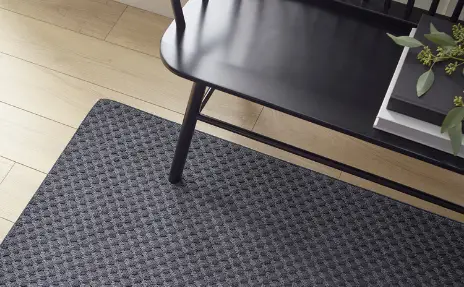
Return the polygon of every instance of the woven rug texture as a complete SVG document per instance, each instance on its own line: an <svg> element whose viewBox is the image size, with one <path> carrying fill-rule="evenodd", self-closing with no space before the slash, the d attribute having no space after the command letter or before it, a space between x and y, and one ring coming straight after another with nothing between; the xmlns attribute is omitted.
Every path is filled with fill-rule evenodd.
<svg viewBox="0 0 464 287"><path fill-rule="evenodd" d="M195 132L181 184L171 185L167 179L180 125L110 100L101 100L92 109L29 204L0 247L0 286L464 286L464 225L374 193L200 132Z"/></svg>

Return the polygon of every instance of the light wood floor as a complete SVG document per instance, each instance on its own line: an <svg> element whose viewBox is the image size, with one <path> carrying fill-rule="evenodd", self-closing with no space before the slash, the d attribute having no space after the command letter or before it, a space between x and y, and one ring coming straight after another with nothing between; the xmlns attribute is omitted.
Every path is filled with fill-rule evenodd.
<svg viewBox="0 0 464 287"><path fill-rule="evenodd" d="M98 99L109 98L180 123L188 98L190 83L173 75L165 69L159 58L159 42L164 30L170 23L170 19L108 0L0 0L0 226L0 241L3 239L39 186L85 116ZM303 121L223 93L215 93L205 109L207 114L271 137L277 138L298 146L384 176L463 205L464 201L464 177ZM314 170L451 218L464 222L464 216L361 179L205 124L199 124L198 129Z"/></svg>

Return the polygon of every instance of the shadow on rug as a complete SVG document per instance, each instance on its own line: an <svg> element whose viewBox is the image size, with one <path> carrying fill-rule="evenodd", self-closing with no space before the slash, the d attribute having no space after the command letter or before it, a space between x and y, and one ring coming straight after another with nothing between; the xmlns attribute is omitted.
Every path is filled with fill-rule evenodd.
<svg viewBox="0 0 464 287"><path fill-rule="evenodd" d="M38 285L43 286L158 286L239 286L464 286L464 225L328 177L200 132L195 134L184 174L184 181L178 185L170 185L167 177L180 126L174 123L109 100L101 100L92 109L40 188L0 247L0 286Z"/></svg>

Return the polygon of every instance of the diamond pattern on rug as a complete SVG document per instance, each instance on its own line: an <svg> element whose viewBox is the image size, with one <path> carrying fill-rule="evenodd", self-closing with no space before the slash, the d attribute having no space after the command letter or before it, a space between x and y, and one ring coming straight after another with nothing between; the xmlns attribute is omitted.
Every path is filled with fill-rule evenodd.
<svg viewBox="0 0 464 287"><path fill-rule="evenodd" d="M320 286L464 286L464 225L337 180L200 132L195 132L182 183L172 186L167 179L180 125L109 100L101 100L93 108L3 243L0 247L0 286Z"/></svg>

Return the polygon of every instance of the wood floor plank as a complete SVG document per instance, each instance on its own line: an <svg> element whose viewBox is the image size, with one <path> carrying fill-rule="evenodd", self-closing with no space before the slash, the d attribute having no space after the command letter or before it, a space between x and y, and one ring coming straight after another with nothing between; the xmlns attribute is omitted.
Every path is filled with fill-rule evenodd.
<svg viewBox="0 0 464 287"><path fill-rule="evenodd" d="M116 1L125 3L126 4L131 6L140 8L144 10L151 11L161 15L163 15L167 17L174 18L174 17L171 6L168 1L162 0L149 0L151 1L143 0L116 0ZM184 5L189 1L187 0L180 0L182 6L184 7ZM427 10L428 8L424 9Z"/></svg>
<svg viewBox="0 0 464 287"><path fill-rule="evenodd" d="M165 68L160 59L115 45L111 43L86 36L4 10L0 10L0 26L5 28L0 29L0 52L22 59L119 92L181 113L185 111L191 86L190 82L174 75ZM235 117L230 107L236 105L239 100L240 105L249 109L260 111L262 106L228 96L222 98L221 104L217 105L215 111L221 120L223 114L230 123L250 129L257 118L257 113L245 114L241 112Z"/></svg>
<svg viewBox="0 0 464 287"><path fill-rule="evenodd" d="M386 196L394 199L433 213L464 223L464 215L447 209L409 195L400 192L383 186L346 173L342 171L340 178L340 180L344 181L363 188Z"/></svg>
<svg viewBox="0 0 464 287"><path fill-rule="evenodd" d="M0 245L10 230L13 226L13 223L9 221L5 220L7 219L0 218Z"/></svg>
<svg viewBox="0 0 464 287"><path fill-rule="evenodd" d="M105 87L155 103L167 108L174 107L176 111L183 112L190 87L190 82L181 80L170 73L163 65L159 59L114 45L110 43L75 33L22 16L0 9L0 25L6 29L0 29L0 51L5 53L90 82Z"/></svg>
<svg viewBox="0 0 464 287"><path fill-rule="evenodd" d="M45 178L46 174L16 163L8 175L0 185L0 217L7 219L13 222L17 220L28 203Z"/></svg>
<svg viewBox="0 0 464 287"><path fill-rule="evenodd" d="M211 97L204 108L203 113L209 116L220 119L227 122L242 126L247 129L251 130L256 122L264 106L262 106L216 90Z"/></svg>
<svg viewBox="0 0 464 287"><path fill-rule="evenodd" d="M0 94L0 101L65 124L77 128L97 100L103 98L112 99L178 123L182 122L183 116L179 113L168 110L83 81L9 56L0 55L0 84L5 92ZM200 122L197 127L202 131L277 157L295 164L309 168L337 178L341 172L330 168L251 140ZM205 109L210 109L212 116L220 116L214 109L221 110L215 106L222 104L220 98L226 95L216 91ZM239 101L233 109L237 109L236 113L253 113L256 117L260 110L240 105ZM247 125L251 127L254 123L246 118L242 121L247 121ZM229 120L231 116L226 113L221 117Z"/></svg>
<svg viewBox="0 0 464 287"><path fill-rule="evenodd" d="M105 38L117 21L127 6L119 2L108 0L15 0L0 0L0 8L6 9L27 16L87 35L103 39Z"/></svg>
<svg viewBox="0 0 464 287"><path fill-rule="evenodd" d="M109 42L113 43L139 51L159 58L160 40L164 32L173 20L169 18L136 8L132 7L128 7L123 14L106 39Z"/></svg>
<svg viewBox="0 0 464 287"><path fill-rule="evenodd" d="M176 112L171 111L86 82L6 55L0 55L0 85L4 92L0 94L0 101L65 124L77 128L97 100L103 98L115 100L178 123L182 122L182 115ZM200 122L197 129L274 156L301 166L309 168L337 178L341 172L330 168L251 140ZM222 115L223 119L230 120L234 114L250 113L257 117L260 110L257 106L244 106L238 101L231 107L224 106L221 108L236 110ZM221 117L218 112L223 104L221 97L227 96L220 92L216 92L204 110L211 110L210 115ZM251 128L254 123L244 115L242 120Z"/></svg>
<svg viewBox="0 0 464 287"><path fill-rule="evenodd" d="M0 103L0 135L2 139L0 142L0 155L17 162L41 171L47 173L59 156L74 133L75 129L63 125L30 113L8 105Z"/></svg>
<svg viewBox="0 0 464 287"><path fill-rule="evenodd" d="M265 108L259 118L254 130L259 133L316 153L356 167L402 183L461 205L464 205L464 176L440 168L423 162L365 142L279 112Z"/></svg>
<svg viewBox="0 0 464 287"><path fill-rule="evenodd" d="M10 160L0 157L0 183L2 182L9 172L13 166L14 164L14 162Z"/></svg>
<svg viewBox="0 0 464 287"><path fill-rule="evenodd" d="M111 99L148 112L156 114L161 114L163 109L157 106L84 81L74 78L28 62L5 55L0 54L0 85L2 88L2 93L0 93L0 101L8 104L42 116L72 127L77 128L95 103L100 99ZM183 117L180 114L176 113L179 118Z"/></svg>

